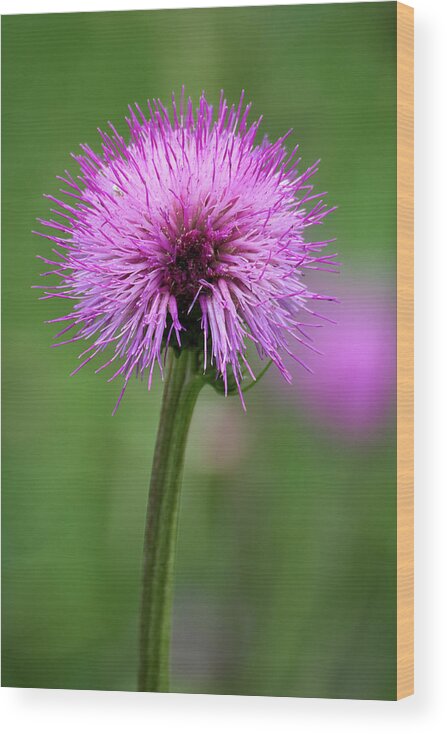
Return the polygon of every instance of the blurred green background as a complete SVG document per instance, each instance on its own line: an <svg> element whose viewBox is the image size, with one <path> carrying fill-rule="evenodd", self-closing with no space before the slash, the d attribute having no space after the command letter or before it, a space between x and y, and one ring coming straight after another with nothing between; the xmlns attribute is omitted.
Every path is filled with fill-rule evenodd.
<svg viewBox="0 0 447 734"><path fill-rule="evenodd" d="M120 387L87 369L69 379L77 358L76 345L50 350L54 329L42 322L62 314L60 303L36 300L41 265L34 255L49 252L49 243L32 235L37 216L48 216L49 205L40 194L57 192L56 174L76 169L68 154L84 141L98 147L97 129L112 120L122 132L127 105L154 95L166 99L183 84L196 100L202 88L215 101L223 87L229 100L237 100L242 87L264 118L263 132L274 138L293 126L305 165L322 158L317 184L340 209L325 222L325 236L335 236L343 265L341 274L321 277L322 288L342 297L335 317L360 316L365 343L340 331L334 355L346 358L338 385L322 383L336 374L329 359L312 383L297 370L293 387L281 386L272 372L247 396L248 412L245 416L236 397L226 400L206 388L201 395L190 438L185 471L177 562L172 669L173 691L392 699L396 693L396 536L394 366L393 340L396 219L396 149L395 2L335 5L9 16L2 19L3 89L3 684L9 686L131 690L135 688L140 569L145 506L160 400L159 380L149 395L140 383L131 384L116 417L110 417ZM365 407L364 417L345 427L344 412ZM329 421L326 410L335 392L341 402ZM379 311L385 331L367 334ZM310 401L299 402L308 385Z"/></svg>

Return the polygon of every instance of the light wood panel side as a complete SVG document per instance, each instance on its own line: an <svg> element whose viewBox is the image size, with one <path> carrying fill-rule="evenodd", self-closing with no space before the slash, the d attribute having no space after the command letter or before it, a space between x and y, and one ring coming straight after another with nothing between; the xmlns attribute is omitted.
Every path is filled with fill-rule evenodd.
<svg viewBox="0 0 447 734"><path fill-rule="evenodd" d="M414 691L414 602L413 598L414 586L414 539L413 535L414 517L413 480L413 272L413 210L414 204L413 141L414 35L414 9L397 2L397 341L397 577L397 699L411 695Z"/></svg>

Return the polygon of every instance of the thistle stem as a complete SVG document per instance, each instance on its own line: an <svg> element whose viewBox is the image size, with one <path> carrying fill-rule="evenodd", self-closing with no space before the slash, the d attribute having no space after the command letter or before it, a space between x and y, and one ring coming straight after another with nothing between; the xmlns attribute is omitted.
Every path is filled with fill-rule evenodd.
<svg viewBox="0 0 447 734"><path fill-rule="evenodd" d="M159 425L152 467L144 541L140 636L140 663L138 681L138 691L169 691L169 664L175 552L182 473L188 432L197 396L204 382L197 368L197 354L193 350L183 349L178 353L169 348L167 366Z"/></svg>

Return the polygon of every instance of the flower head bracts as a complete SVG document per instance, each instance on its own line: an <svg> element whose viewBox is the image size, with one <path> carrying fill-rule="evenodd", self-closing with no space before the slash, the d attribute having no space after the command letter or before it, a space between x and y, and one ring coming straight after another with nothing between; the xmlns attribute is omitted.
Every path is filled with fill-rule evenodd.
<svg viewBox="0 0 447 734"><path fill-rule="evenodd" d="M229 108L222 94L216 114L203 93L196 111L182 93L178 106L173 96L170 112L158 101L149 102L147 115L136 104L127 121L130 132L128 143L110 123L110 133L100 132L103 147L99 155L86 145L81 146L83 155L74 156L82 172L76 179L67 172L62 193L71 197L71 204L48 195L60 208L55 211L63 221L41 221L44 225L54 228L59 234L46 236L63 250L58 261L41 258L55 267L50 273L62 277L61 284L45 292L44 298L64 298L74 302L72 313L54 320L68 323L58 337L74 328L78 333L67 341L90 340L78 369L109 347L112 355L97 370L116 364L111 380L120 375L125 379L120 399L131 376L146 374L150 388L155 362L163 368L163 354L168 345L203 350L203 371L215 370L227 392L229 376L241 394L241 381L245 371L252 375L246 356L247 341L253 342L261 358L270 358L286 379L290 379L281 355L292 354L295 342L310 347L302 319L308 314L317 315L310 304L325 297L309 291L301 278L305 269L331 269L334 256L320 254L330 240L312 241L308 236L309 228L320 223L329 211L309 182L319 163L300 173L296 147L289 154L284 145L291 131L272 144L266 138L259 144L255 143L261 119L249 124L250 105L244 106L242 93L238 106Z"/></svg>

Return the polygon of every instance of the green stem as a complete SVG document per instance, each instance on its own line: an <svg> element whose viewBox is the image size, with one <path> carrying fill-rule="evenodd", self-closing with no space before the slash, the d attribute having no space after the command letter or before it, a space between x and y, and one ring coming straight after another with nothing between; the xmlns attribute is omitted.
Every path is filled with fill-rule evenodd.
<svg viewBox="0 0 447 734"><path fill-rule="evenodd" d="M197 396L203 384L203 380L197 368L197 354L192 350L184 349L177 353L169 349L160 419L152 469L144 542L140 637L140 662L138 682L138 691L169 691L169 657L175 552L182 473L188 431Z"/></svg>

